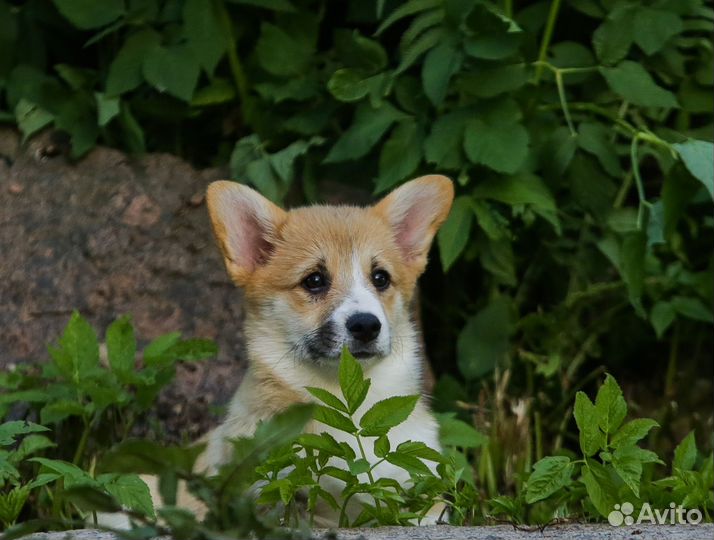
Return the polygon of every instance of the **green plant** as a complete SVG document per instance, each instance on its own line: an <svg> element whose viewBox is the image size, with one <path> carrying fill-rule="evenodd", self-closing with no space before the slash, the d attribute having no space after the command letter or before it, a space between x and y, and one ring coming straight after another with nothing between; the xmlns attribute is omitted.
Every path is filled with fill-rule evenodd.
<svg viewBox="0 0 714 540"><path fill-rule="evenodd" d="M136 340L128 317L119 318L106 331L106 358L102 359L96 334L88 322L75 311L57 344L49 347L52 360L39 368L25 367L1 374L0 419L11 413L16 419L19 414L40 424L16 421L3 424L2 446L14 445L16 436L30 432L15 449L0 455L3 483L11 489L3 495L12 507L3 518L6 526L16 519L32 490L46 485L46 491L35 493L35 513L41 517L70 520L77 516L77 506L64 492L76 486L95 486L115 496L123 506L153 513L147 486L135 475L117 475L111 471L95 476L96 463L108 448L129 436L135 423L153 404L160 390L172 381L178 360L196 361L216 354L215 344L205 340L182 340L179 333L167 334L153 341L142 351L142 367L137 366ZM21 465L30 472L30 480L22 481L17 468ZM26 457L39 452L47 453L53 457Z"/></svg>

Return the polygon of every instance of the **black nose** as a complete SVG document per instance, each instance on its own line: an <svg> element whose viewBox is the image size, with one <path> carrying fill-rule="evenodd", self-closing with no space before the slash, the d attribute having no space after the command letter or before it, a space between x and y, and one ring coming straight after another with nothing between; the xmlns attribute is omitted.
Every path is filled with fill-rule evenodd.
<svg viewBox="0 0 714 540"><path fill-rule="evenodd" d="M355 339L365 343L372 341L378 336L381 328L381 324L377 317L369 313L358 313L349 317L346 322L346 328Z"/></svg>

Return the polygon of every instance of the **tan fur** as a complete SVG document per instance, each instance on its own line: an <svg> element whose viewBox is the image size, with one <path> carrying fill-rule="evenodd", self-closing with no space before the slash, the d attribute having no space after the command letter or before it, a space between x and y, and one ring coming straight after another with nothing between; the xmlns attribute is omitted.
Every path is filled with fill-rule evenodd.
<svg viewBox="0 0 714 540"><path fill-rule="evenodd" d="M228 439L252 435L258 423L295 403L313 401L304 386L319 386L339 395L336 362L313 363L289 358L291 341L317 327L343 302L354 285L356 272L367 277L375 265L390 273L391 287L377 295L393 335L391 351L385 358L364 360L365 375L372 378L372 387L365 404L355 413L359 417L376 401L395 395L419 394L421 390L421 380L418 338L408 313L417 279L424 269L430 244L438 228L446 218L453 198L453 185L446 177L432 175L408 182L371 208L316 206L283 211L247 187L228 181L213 182L208 188L207 199L212 226L231 278L244 290L246 306L246 331L249 366L245 377L232 401L225 421L206 436L207 446L195 469L211 474L231 457ZM409 419L390 433L392 447L406 440L420 440L438 448L437 426L425 399L421 399ZM328 292L319 298L309 294L301 285L304 278L319 267L328 268L332 281ZM375 470L378 476L389 476L405 482L409 479L404 471L385 462ZM203 516L205 509L182 488L177 502ZM345 435L313 421L306 429L310 432L328 431L339 440L350 441ZM441 508L435 508L431 520L435 520ZM337 493L340 486L327 486ZM328 525L332 516L324 516Z"/></svg>

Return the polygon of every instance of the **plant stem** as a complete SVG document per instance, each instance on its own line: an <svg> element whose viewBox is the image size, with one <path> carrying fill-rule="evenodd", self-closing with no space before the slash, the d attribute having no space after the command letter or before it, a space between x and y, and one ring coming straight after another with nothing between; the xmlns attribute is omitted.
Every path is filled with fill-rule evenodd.
<svg viewBox="0 0 714 540"><path fill-rule="evenodd" d="M73 459L72 463L79 466L81 459L82 459L91 430L92 421L88 420L86 416L83 417L84 428L79 442L76 449Z"/></svg>
<svg viewBox="0 0 714 540"><path fill-rule="evenodd" d="M548 49L551 41L560 6L562 0L552 0L544 33L541 43L538 60L540 62L544 62L546 58ZM541 63L536 66L536 71L533 79L534 84L538 84L541 76L543 67Z"/></svg>
<svg viewBox="0 0 714 540"><path fill-rule="evenodd" d="M665 390L665 395L668 399L674 397L675 393L675 381L676 377L679 343L679 325L675 322L673 330L672 337L670 344L670 351L666 373Z"/></svg>
<svg viewBox="0 0 714 540"><path fill-rule="evenodd" d="M513 0L504 0L504 8L503 6L504 13L508 18L512 18L513 14Z"/></svg>
<svg viewBox="0 0 714 540"><path fill-rule="evenodd" d="M355 436L360 452L361 456L364 460L368 462L366 455L360 436L356 433ZM374 485L375 483L374 477L372 473L372 467L366 472L371 485ZM378 511L381 515L381 506L379 500L375 498L375 505Z"/></svg>

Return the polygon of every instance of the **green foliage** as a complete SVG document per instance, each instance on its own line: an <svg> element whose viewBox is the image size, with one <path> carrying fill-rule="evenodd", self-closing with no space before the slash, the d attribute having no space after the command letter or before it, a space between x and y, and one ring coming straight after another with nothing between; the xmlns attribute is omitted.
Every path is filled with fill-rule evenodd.
<svg viewBox="0 0 714 540"><path fill-rule="evenodd" d="M38 368L25 367L3 374L0 380L0 419L17 416L19 410L26 418L39 419L41 425L19 419L0 424L0 487L0 519L6 527L12 525L26 508L27 501L32 496L33 516L37 518L70 520L104 508L87 506L87 500L94 500L95 505L110 501L114 510L123 508L153 517L154 511L148 487L135 473L108 470L96 475L95 465L108 449L129 435L135 422L150 409L162 388L173 380L176 362L201 360L216 354L215 344L205 340L182 340L177 332L157 338L144 349L141 368L137 363L137 345L130 319L122 316L110 325L105 335L106 355L102 355L96 333L86 320L75 311L57 344L49 347L51 361ZM100 493L87 495L88 490Z"/></svg>

